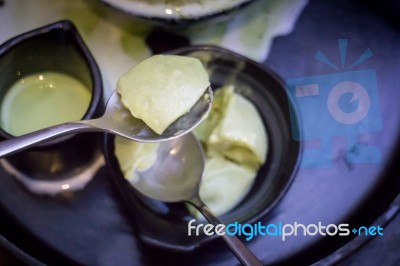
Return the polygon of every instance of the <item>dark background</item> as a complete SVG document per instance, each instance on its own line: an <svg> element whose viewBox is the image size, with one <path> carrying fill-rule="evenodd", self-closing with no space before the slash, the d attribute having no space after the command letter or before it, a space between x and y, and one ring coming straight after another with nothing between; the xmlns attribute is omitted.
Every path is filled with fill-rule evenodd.
<svg viewBox="0 0 400 266"><path fill-rule="evenodd" d="M371 38L375 38L375 42L382 40L381 49L393 49L393 54L397 56L400 52L400 1L323 1L311 0L301 16L294 32L288 36L277 38L272 48L271 55L265 63L284 78L308 75L307 63L302 63L308 61L307 51L314 51L318 49L323 49L328 42L347 35L356 36L361 36L360 39L369 42ZM370 240L341 261L338 265L400 265L400 217L398 213L384 228L384 235ZM0 248L0 265L23 265L8 250ZM285 61L295 59L298 65L289 70ZM2 244L8 246L14 254L20 252L1 240ZM397 69L397 76L392 78L397 79L397 83L400 87L400 69ZM305 53L301 54L293 48L297 47L304 49ZM400 57L394 57L387 61L400 62ZM311 41L325 39L326 43L316 43ZM395 184L394 190L400 192L400 188ZM160 34L164 37L165 32L159 32L154 35ZM397 101L400 101L399 93L396 93ZM400 88L392 88L399 92ZM377 34L371 37L371 32ZM327 37L321 39L321 35ZM295 47L293 40L297 42ZM383 59L381 64L385 63Z"/></svg>

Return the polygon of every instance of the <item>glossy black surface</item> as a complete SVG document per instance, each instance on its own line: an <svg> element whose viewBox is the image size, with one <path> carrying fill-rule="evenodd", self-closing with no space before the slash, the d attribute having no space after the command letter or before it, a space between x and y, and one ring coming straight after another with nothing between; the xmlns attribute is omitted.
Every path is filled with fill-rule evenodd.
<svg viewBox="0 0 400 266"><path fill-rule="evenodd" d="M345 221L355 225L375 223L376 218L386 211L399 192L400 185L399 170L395 168L399 159L400 105L400 92L398 80L400 69L400 27L398 23L399 6L398 1L309 1L291 34L275 39L269 57L265 63L285 79L332 73L334 71L314 59L316 51L322 51L336 63L340 63L337 40L344 37L349 40L349 61L354 60L369 47L375 55L358 69L375 69L377 76L383 130L372 134L370 143L379 147L383 155L381 164L361 165L349 167L338 149L335 164L331 169L301 169L287 193L268 218L269 223L274 221L314 223L319 221L339 223ZM136 239L134 230L126 218L130 214L120 205L106 173L106 169L102 169L84 191L71 195L54 199L38 197L28 193L12 178L1 172L0 201L2 217L0 221L0 233L25 251L42 261L52 264L68 259L88 265L156 265L161 263L170 265L201 264L231 265L238 262L220 242L200 249L192 253L174 253L152 248ZM336 263L360 248L359 242L352 247L342 246L352 238L313 238L297 237L285 242L267 238L259 238L249 244L252 250L266 262L275 264L302 265L314 263L343 247L342 252L334 254L327 263ZM385 236L374 238L341 265L398 265L400 261L398 250L400 239L397 216L392 223L386 224L391 219L385 219ZM393 218L399 209L393 209L386 217ZM338 145L343 145L345 139L337 138ZM4 217L10 217L7 224ZM21 209L28 210L24 214Z"/></svg>

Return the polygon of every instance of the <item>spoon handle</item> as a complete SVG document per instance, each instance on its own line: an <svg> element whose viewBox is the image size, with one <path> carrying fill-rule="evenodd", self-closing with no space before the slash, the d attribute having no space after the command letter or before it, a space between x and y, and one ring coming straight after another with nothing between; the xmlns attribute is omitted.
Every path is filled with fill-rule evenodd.
<svg viewBox="0 0 400 266"><path fill-rule="evenodd" d="M263 266L262 262L241 242L239 238L235 236L230 236L225 234L221 236L226 243L237 258L243 265L250 266ZM223 222L212 213L212 212L204 203L199 197L198 197L189 202L193 205L198 209L209 222L215 226L218 224L223 224Z"/></svg>
<svg viewBox="0 0 400 266"><path fill-rule="evenodd" d="M66 123L50 127L30 133L10 139L6 140L0 142L0 158L12 154L48 140L61 136L73 133L82 132L93 131L97 131L91 125L82 121L76 122Z"/></svg>

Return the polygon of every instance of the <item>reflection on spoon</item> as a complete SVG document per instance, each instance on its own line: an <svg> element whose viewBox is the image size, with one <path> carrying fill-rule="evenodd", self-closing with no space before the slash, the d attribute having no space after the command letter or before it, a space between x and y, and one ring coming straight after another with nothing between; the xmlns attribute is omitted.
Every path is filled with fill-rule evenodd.
<svg viewBox="0 0 400 266"><path fill-rule="evenodd" d="M209 222L215 226L219 224L223 224L202 201L199 196L199 187L203 173L205 161L203 151L200 144L193 134L189 133L181 137L160 144L157 153L157 159L151 167L144 171L137 172L138 178L131 183L135 189L146 196L160 201L169 202L179 202L184 201L190 203L200 211ZM221 236L241 263L245 265L263 265L252 252L235 236L229 236L225 234Z"/></svg>
<svg viewBox="0 0 400 266"><path fill-rule="evenodd" d="M69 134L83 132L106 132L121 136L129 139L141 142L159 142L174 139L190 131L200 123L207 115L210 110L213 97L212 92L209 86L206 91L189 112L179 118L173 123L160 135L151 130L144 122L132 116L128 110L122 105L119 94L115 91L111 96L108 101L104 115L97 119L79 121L66 123L47 128L7 140L0 142L0 158L6 156L51 139Z"/></svg>

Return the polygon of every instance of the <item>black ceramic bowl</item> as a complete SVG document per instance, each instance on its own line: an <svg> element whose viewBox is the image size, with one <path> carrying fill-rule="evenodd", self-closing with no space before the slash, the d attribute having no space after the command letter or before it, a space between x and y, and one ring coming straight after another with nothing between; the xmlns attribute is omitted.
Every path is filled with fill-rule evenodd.
<svg viewBox="0 0 400 266"><path fill-rule="evenodd" d="M257 0L221 0L217 1L211 0L200 0L192 1L178 0L174 1L150 0L98 0L102 3L128 18L138 21L144 22L151 25L166 28L170 28L183 27L199 23L199 22L218 21L229 19L233 15L243 8L256 1Z"/></svg>
<svg viewBox="0 0 400 266"><path fill-rule="evenodd" d="M173 51L170 53L196 57L203 61L210 74L210 78L213 88L218 88L225 84L235 84L237 92L249 99L256 107L260 113L266 128L269 139L269 148L266 162L259 171L252 189L239 205L221 218L226 224L236 221L244 223L253 223L267 215L270 211L283 196L288 188L296 171L300 152L300 143L292 138L291 132L299 127L297 120L291 121L290 112L291 104L285 91L283 83L272 71L249 59L221 48L212 46L192 46ZM129 183L124 178L114 154L114 137L106 134L105 141L105 154L111 178L123 200L127 211L127 215L134 223L140 238L149 243L166 248L178 250L190 250L202 244L215 238L202 235L189 237L187 231L187 222L192 218L182 203L168 204L146 198L137 193Z"/></svg>

